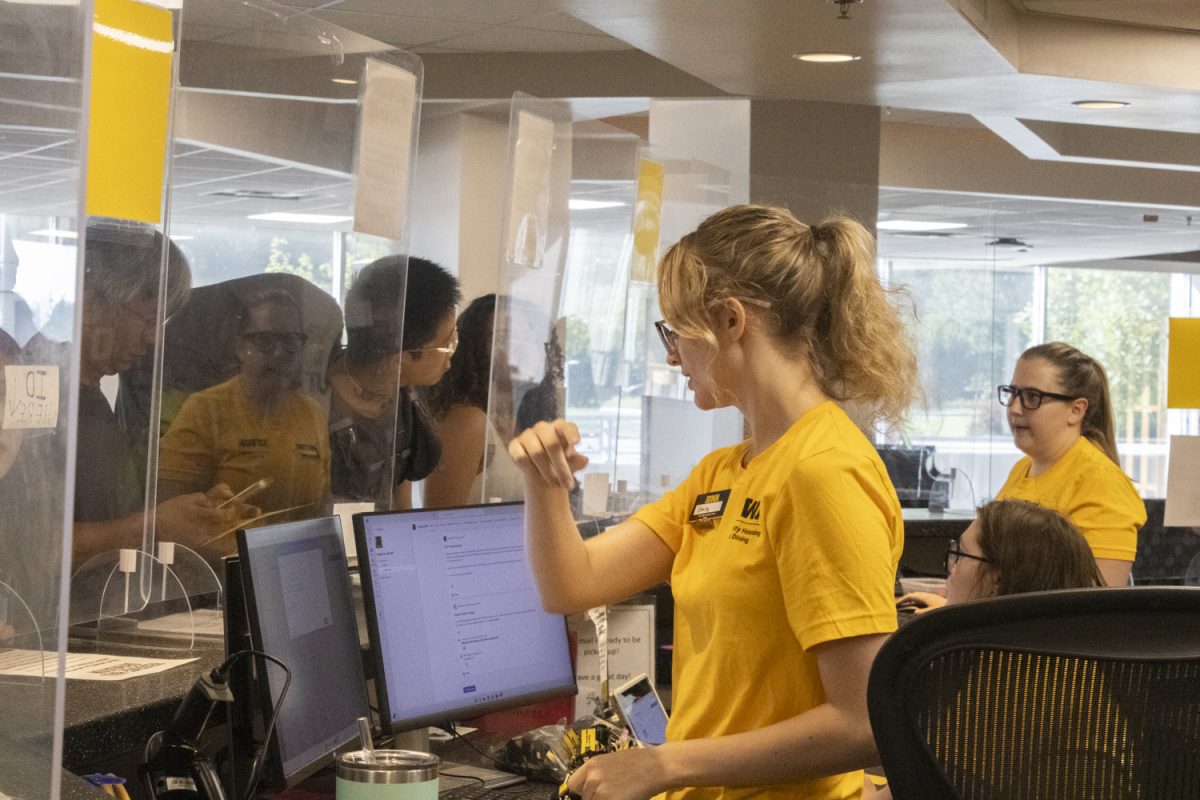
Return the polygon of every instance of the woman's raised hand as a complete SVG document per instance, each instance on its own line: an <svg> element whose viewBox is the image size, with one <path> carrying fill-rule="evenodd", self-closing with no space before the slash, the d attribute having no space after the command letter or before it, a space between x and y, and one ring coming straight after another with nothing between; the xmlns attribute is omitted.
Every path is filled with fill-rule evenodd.
<svg viewBox="0 0 1200 800"><path fill-rule="evenodd" d="M581 438L577 425L562 419L557 419L551 422L539 422L522 432L509 443L509 453L531 483L539 482L549 488L572 489L575 484L574 473L585 468L589 460L575 449Z"/></svg>

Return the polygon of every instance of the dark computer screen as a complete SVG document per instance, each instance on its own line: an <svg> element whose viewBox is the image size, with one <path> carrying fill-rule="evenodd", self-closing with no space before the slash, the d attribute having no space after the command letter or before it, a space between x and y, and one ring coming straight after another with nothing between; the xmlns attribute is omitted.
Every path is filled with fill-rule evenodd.
<svg viewBox="0 0 1200 800"><path fill-rule="evenodd" d="M291 670L292 682L279 711L266 774L270 784L293 783L327 760L327 756L357 738L357 717L368 715L368 704L346 560L338 518L330 517L238 531L238 550L247 614L254 647L280 659ZM283 682L283 672L271 664L258 680L267 682L261 697L277 698Z"/></svg>
<svg viewBox="0 0 1200 800"><path fill-rule="evenodd" d="M576 689L564 617L543 612L524 551L524 506L520 502L467 507L355 515L355 534L371 645L376 661L375 678L383 725L393 732L460 720L546 698L575 694Z"/></svg>

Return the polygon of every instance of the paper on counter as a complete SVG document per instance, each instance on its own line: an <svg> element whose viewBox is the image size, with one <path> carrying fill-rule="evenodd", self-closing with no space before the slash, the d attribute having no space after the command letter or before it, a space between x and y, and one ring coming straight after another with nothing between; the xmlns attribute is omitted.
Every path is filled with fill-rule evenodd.
<svg viewBox="0 0 1200 800"><path fill-rule="evenodd" d="M1200 436L1171 436L1169 448L1168 479L1163 524L1167 527L1183 527L1200 526Z"/></svg>
<svg viewBox="0 0 1200 800"><path fill-rule="evenodd" d="M165 659L77 653L67 653L65 676L70 679L109 681L120 681L163 672L175 667L198 660L197 658L179 659ZM13 649L0 652L0 675L40 678L57 678L58 652Z"/></svg>

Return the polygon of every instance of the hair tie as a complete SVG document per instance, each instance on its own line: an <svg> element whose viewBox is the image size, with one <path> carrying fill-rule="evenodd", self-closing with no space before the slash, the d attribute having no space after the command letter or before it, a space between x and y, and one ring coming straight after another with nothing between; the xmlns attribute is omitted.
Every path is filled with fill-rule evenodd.
<svg viewBox="0 0 1200 800"><path fill-rule="evenodd" d="M817 225L811 225L810 231L815 241L820 242L828 242L832 241L834 237L834 233L832 227Z"/></svg>

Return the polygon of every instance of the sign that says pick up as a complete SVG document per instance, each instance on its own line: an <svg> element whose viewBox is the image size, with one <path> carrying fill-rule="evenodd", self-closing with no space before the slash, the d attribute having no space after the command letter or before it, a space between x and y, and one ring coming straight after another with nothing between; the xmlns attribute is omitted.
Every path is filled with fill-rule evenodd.
<svg viewBox="0 0 1200 800"><path fill-rule="evenodd" d="M5 365L5 390L3 428L8 429L53 428L57 426L59 407L59 367L55 365Z"/></svg>

